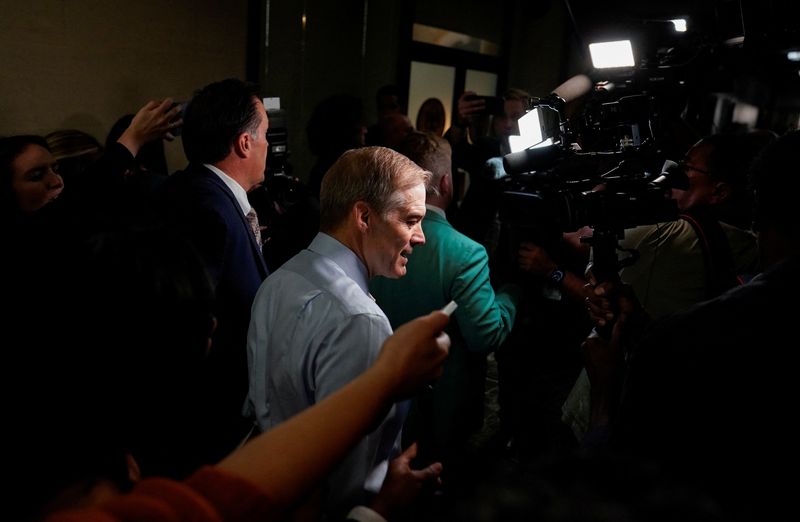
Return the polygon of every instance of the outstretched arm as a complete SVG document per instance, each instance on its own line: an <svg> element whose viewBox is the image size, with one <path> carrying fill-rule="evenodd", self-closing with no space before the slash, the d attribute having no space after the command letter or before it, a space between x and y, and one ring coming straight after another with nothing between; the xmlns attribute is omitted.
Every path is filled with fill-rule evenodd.
<svg viewBox="0 0 800 522"><path fill-rule="evenodd" d="M182 109L178 106L173 107L173 102L171 98L167 98L162 101L149 101L135 114L131 123L117 141L128 149L135 158L143 144L159 139L166 139L171 141L174 137L171 131L182 124L182 119L176 119Z"/></svg>
<svg viewBox="0 0 800 522"><path fill-rule="evenodd" d="M374 426L376 418L384 413L396 399L408 396L422 385L432 380L441 373L441 366L448 353L449 339L442 331L448 321L448 316L437 311L401 326L385 342L377 360L367 371L339 390L318 403L271 430L262 434L221 461L218 467L248 480L260 488L274 501L276 511L291 507L322 480L348 451Z"/></svg>

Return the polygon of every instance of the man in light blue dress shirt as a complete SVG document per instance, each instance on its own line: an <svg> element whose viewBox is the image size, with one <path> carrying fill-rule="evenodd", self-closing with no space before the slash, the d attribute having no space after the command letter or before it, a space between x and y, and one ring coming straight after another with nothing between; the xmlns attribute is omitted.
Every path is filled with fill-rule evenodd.
<svg viewBox="0 0 800 522"><path fill-rule="evenodd" d="M320 196L320 231L309 246L284 264L261 284L253 305L248 340L249 393L244 412L254 417L260 430L268 430L334 392L365 371L374 361L384 340L393 332L390 323L368 291L368 280L377 275L394 278L405 276L408 258L415 246L424 244L421 222L425 214L425 184L430 174L402 155L384 147L366 147L345 152L324 176ZM407 408L405 403L398 403L391 409L382 423L353 450L328 480L324 508L329 515L340 516L353 505L365 502L366 492L378 491L386 473L387 463L399 450L400 432Z"/></svg>

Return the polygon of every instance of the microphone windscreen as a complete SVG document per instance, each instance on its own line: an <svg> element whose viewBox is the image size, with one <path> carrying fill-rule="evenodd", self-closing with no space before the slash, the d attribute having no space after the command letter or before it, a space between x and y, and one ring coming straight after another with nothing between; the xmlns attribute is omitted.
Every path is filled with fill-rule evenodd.
<svg viewBox="0 0 800 522"><path fill-rule="evenodd" d="M503 157L503 164L505 172L513 175L548 168L553 165L555 161L561 157L562 153L560 146L554 144L549 146L526 149L518 152L508 154Z"/></svg>
<svg viewBox="0 0 800 522"><path fill-rule="evenodd" d="M570 102L591 91L593 83L588 75L580 74L570 78L566 81L554 89L552 92L562 98L567 102Z"/></svg>

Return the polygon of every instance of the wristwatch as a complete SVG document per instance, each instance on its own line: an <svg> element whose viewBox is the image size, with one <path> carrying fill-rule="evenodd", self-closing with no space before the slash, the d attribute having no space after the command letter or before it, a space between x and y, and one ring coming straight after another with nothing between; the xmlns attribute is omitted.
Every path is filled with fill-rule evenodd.
<svg viewBox="0 0 800 522"><path fill-rule="evenodd" d="M556 268L552 270L548 276L548 278L552 285L556 287L560 287L565 277L565 272L560 269L561 268L556 267Z"/></svg>

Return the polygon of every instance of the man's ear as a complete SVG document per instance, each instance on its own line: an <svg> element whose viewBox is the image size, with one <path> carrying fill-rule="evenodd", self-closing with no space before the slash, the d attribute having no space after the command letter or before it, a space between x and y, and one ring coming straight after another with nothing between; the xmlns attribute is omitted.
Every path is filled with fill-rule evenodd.
<svg viewBox="0 0 800 522"><path fill-rule="evenodd" d="M369 227L371 212L369 205L362 201L357 201L352 210L355 221L360 232L366 232Z"/></svg>
<svg viewBox="0 0 800 522"><path fill-rule="evenodd" d="M243 158L248 157L252 148L252 141L253 139L249 132L244 132L239 134L234 143L233 148L237 156Z"/></svg>
<svg viewBox="0 0 800 522"><path fill-rule="evenodd" d="M729 183L723 182L717 182L714 187L712 191L712 195L713 203L721 203L727 201L732 195L733 189Z"/></svg>
<svg viewBox="0 0 800 522"><path fill-rule="evenodd" d="M451 174L447 174L441 177L440 183L439 190L442 196L448 198L452 198L453 194L453 180Z"/></svg>

